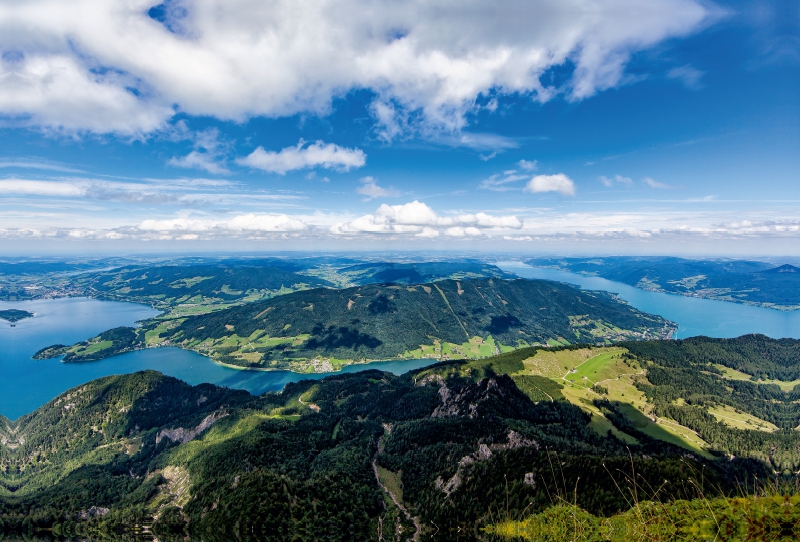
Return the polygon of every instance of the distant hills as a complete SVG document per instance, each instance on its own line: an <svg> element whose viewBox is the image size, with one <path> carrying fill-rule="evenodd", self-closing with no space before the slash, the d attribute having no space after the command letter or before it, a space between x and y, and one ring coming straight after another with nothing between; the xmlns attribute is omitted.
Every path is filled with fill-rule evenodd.
<svg viewBox="0 0 800 542"><path fill-rule="evenodd" d="M338 270L339 274L346 277L355 284L369 284L373 283L382 284L390 283L405 284L418 284L446 279L495 278L511 278L515 276L503 271L495 265L473 260L464 260L460 261L406 263L390 262L367 262L343 267Z"/></svg>
<svg viewBox="0 0 800 542"><path fill-rule="evenodd" d="M639 311L606 293L586 291L552 281L480 279L459 281L449 280L417 285L375 284L343 289L316 289L299 291L267 300L239 305L198 316L153 319L138 330L110 332L67 350L65 362L97 359L129 349L162 345L180 346L208 355L218 362L243 367L269 369L289 369L301 372L329 372L353 362L424 357L443 359L480 358L534 344L606 343L623 340L669 337L675 326L662 318Z"/></svg>
<svg viewBox="0 0 800 542"><path fill-rule="evenodd" d="M252 265L229 266L220 264L133 266L84 275L76 278L76 282L89 294L101 298L147 303L155 307L167 310L183 306L183 312L192 312L192 307L201 312L229 304L264 299L301 289L330 285L327 281L313 276L300 275L295 272L277 267L256 265L257 261Z"/></svg>
<svg viewBox="0 0 800 542"><path fill-rule="evenodd" d="M800 310L800 268L787 264L778 266L765 262L738 260L693 260L670 257L601 257L597 258L536 258L525 261L530 265L556 268L587 275L594 275L631 285L646 290L672 293L762 306L782 310Z"/></svg>

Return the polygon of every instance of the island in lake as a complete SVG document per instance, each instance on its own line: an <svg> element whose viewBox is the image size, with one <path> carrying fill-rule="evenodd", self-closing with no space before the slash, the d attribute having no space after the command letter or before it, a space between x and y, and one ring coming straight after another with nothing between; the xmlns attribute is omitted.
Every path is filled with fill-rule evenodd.
<svg viewBox="0 0 800 542"><path fill-rule="evenodd" d="M0 319L2 319L14 323L23 319L33 317L35 314L28 311L17 309L7 309L3 310L0 310Z"/></svg>

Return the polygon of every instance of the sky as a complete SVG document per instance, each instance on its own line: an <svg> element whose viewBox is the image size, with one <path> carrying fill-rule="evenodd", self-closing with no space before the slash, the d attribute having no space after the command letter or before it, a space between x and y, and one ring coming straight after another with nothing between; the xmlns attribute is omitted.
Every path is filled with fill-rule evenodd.
<svg viewBox="0 0 800 542"><path fill-rule="evenodd" d="M800 1L604 0L393 0L168 0L0 0L0 255L291 250L438 250L503 251L536 254L665 254L705 256L797 256L800 235Z"/></svg>

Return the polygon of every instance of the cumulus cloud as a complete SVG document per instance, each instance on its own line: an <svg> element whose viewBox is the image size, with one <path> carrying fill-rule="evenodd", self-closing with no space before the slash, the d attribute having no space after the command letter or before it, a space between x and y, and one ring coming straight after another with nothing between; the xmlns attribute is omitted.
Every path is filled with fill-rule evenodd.
<svg viewBox="0 0 800 542"><path fill-rule="evenodd" d="M632 185L633 183L632 179L617 174L613 177L599 176L598 179L603 185L607 187L611 187L615 184L622 184L628 186Z"/></svg>
<svg viewBox="0 0 800 542"><path fill-rule="evenodd" d="M418 237L427 238L437 237L442 233L447 236L458 237L484 235L480 228L491 229L518 229L523 227L523 223L515 216L496 216L481 212L474 214L463 214L448 216L441 216L425 203L416 200L409 203L398 205L382 204L374 213L346 222L340 222L333 225L330 230L334 235L363 233L384 234L413 234Z"/></svg>
<svg viewBox="0 0 800 542"><path fill-rule="evenodd" d="M538 161L536 160L530 161L523 159L519 161L518 160L517 165L524 170L529 171L535 171L538 167Z"/></svg>
<svg viewBox="0 0 800 542"><path fill-rule="evenodd" d="M524 190L533 193L558 192L564 195L575 196L575 188L574 183L569 177L562 173L552 175L538 175L533 177L527 184Z"/></svg>
<svg viewBox="0 0 800 542"><path fill-rule="evenodd" d="M356 148L352 149L339 146L335 144L319 141L307 146L305 141L301 139L295 147L287 147L278 152L266 151L263 147L259 147L248 156L235 160L238 164L283 175L289 171L303 169L319 167L344 171L354 168L362 167L366 162L366 154L361 150Z"/></svg>
<svg viewBox="0 0 800 542"><path fill-rule="evenodd" d="M413 129L444 132L462 129L470 112L496 108L496 101L480 106L479 95L523 95L542 102L561 94L578 101L625 81L625 67L631 55L668 39L692 34L715 17L712 9L700 0L633 0L488 3L478 0L445 3L405 0L376 5L366 0L324 0L310 4L279 0L266 4L258 0L174 0L152 8L155 2L82 0L68 2L31 0L5 3L0 28L0 45L6 53L0 63L0 113L20 124L60 130L139 135L161 129L176 112L237 121L260 115L272 117L330 112L333 100L353 89L370 89L376 97L370 109L387 140ZM539 79L549 68L571 61L576 69L561 88L547 87Z"/></svg>
<svg viewBox="0 0 800 542"><path fill-rule="evenodd" d="M453 227L447 228L444 232L445 236L452 237L478 237L484 234L480 229L473 227L468 227L464 228L460 227Z"/></svg>
<svg viewBox="0 0 800 542"><path fill-rule="evenodd" d="M391 187L387 189L382 187L378 186L374 178L370 176L361 179L362 185L357 188L357 193L367 196L364 201L368 201L380 197L397 197L400 195L399 191Z"/></svg>
<svg viewBox="0 0 800 542"><path fill-rule="evenodd" d="M416 234L415 233L415 237L420 238L437 238L440 234L439 230L429 227L423 227L422 231Z"/></svg>

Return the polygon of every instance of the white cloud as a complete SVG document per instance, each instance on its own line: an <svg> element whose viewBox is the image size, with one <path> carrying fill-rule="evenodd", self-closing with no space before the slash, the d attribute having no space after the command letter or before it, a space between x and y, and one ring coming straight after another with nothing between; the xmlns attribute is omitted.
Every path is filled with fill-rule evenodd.
<svg viewBox="0 0 800 542"><path fill-rule="evenodd" d="M219 220L180 218L160 220L151 219L142 221L136 228L142 231L171 232L208 232L214 230L221 232L295 232L307 230L309 225L298 219L282 214L247 214L236 216L227 220Z"/></svg>
<svg viewBox="0 0 800 542"><path fill-rule="evenodd" d="M0 168L20 168L46 170L74 173L84 173L84 171L56 162L44 159L38 159L21 158L17 159L0 160Z"/></svg>
<svg viewBox="0 0 800 542"><path fill-rule="evenodd" d="M361 179L362 185L355 190L360 194L366 195L365 202L379 197L397 197L400 195L399 191L393 188L388 188L388 189L378 186L373 177L369 176Z"/></svg>
<svg viewBox="0 0 800 542"><path fill-rule="evenodd" d="M82 196L86 194L86 187L76 183L53 181L23 180L19 179L7 179L5 180L0 180L0 194L39 196L52 196L69 197Z"/></svg>
<svg viewBox="0 0 800 542"><path fill-rule="evenodd" d="M440 234L439 230L429 227L423 227L422 231L416 234L415 237L422 238L437 238Z"/></svg>
<svg viewBox="0 0 800 542"><path fill-rule="evenodd" d="M177 167L201 169L213 174L227 174L231 172L224 165L226 151L231 147L229 142L220 141L219 130L215 128L193 133L189 130L184 121L177 123L173 134L176 139L189 139L193 141L194 150L184 157L173 157L166 164Z"/></svg>
<svg viewBox="0 0 800 542"><path fill-rule="evenodd" d="M289 171L318 167L346 171L352 168L362 167L366 162L366 154L360 149L351 149L339 146L335 144L318 141L306 147L306 142L301 139L296 146L283 148L280 152L266 151L263 147L259 147L248 156L235 160L238 164L282 175Z"/></svg>
<svg viewBox="0 0 800 542"><path fill-rule="evenodd" d="M538 167L538 161L536 160L530 161L522 159L516 163L519 167L527 171L535 171Z"/></svg>
<svg viewBox="0 0 800 542"><path fill-rule="evenodd" d="M516 170L509 170L502 173L502 175L498 174L493 175L487 179L483 180L479 186L480 188L500 192L519 189L519 187L509 186L513 183L528 178L528 176L517 174Z"/></svg>
<svg viewBox="0 0 800 542"><path fill-rule="evenodd" d="M496 228L508 228L517 229L522 227L522 222L515 216L494 216L488 215L482 212L480 212L475 215L460 215L458 218L460 223L468 224L473 223L481 227Z"/></svg>
<svg viewBox="0 0 800 542"><path fill-rule="evenodd" d="M477 100L480 95L524 95L542 102L561 94L577 101L625 81L625 66L632 53L698 30L716 15L702 0L632 0L488 3L478 0L444 3L410 0L375 5L365 0L323 0L309 4L278 0L266 4L258 0L175 0L161 23L146 15L155 2L82 0L4 1L0 27L0 49L15 52L0 62L0 113L20 124L58 130L140 135L162 128L176 112L239 121L258 115L274 117L305 113L328 113L333 100L353 89L371 89L377 97L370 108L385 138L390 139L416 128L428 133L457 131L465 127L467 115L484 107ZM539 78L547 69L570 60L575 65L574 73L562 88L544 87Z"/></svg>
<svg viewBox="0 0 800 542"><path fill-rule="evenodd" d="M604 186L608 187L612 187L615 183L624 185L629 186L633 184L632 179L617 174L611 178L604 176L599 176L598 179Z"/></svg>
<svg viewBox="0 0 800 542"><path fill-rule="evenodd" d="M198 206L221 205L258 205L263 209L263 205L272 205L291 206L306 197L288 193L240 192L242 186L238 183L213 179L191 178L167 179L144 179L136 181L112 181L99 179L76 177L65 177L48 180L34 180L11 177L0 180L0 195L14 195L21 196L23 201L30 203L34 200L24 200L24 196L37 196L57 201L67 198L81 198L85 201L102 202L118 202L128 204Z"/></svg>
<svg viewBox="0 0 800 542"><path fill-rule="evenodd" d="M334 234L383 233L406 234L415 233L417 237L430 238L438 237L443 227L446 236L479 236L484 234L478 227L493 229L518 229L523 227L523 223L515 216L495 216L481 212L474 214L462 214L442 217L426 204L415 200L407 204L393 205L382 204L374 213L346 222L338 222L329 229Z"/></svg>
<svg viewBox="0 0 800 542"><path fill-rule="evenodd" d="M704 86L701 80L705 72L702 71L695 68L690 65L685 65L671 69L667 74L668 78L680 81L687 89L694 90L701 90Z"/></svg>
<svg viewBox="0 0 800 542"><path fill-rule="evenodd" d="M510 149L518 148L519 144L514 139L497 134L491 133L462 132L455 134L436 134L430 138L435 142L454 147L461 147L473 149L473 150L494 151L487 155L480 155L482 160L487 161L495 157L498 153Z"/></svg>
<svg viewBox="0 0 800 542"><path fill-rule="evenodd" d="M642 178L642 183L652 188L657 189L668 189L673 188L672 186L655 180L649 177Z"/></svg>
<svg viewBox="0 0 800 542"><path fill-rule="evenodd" d="M450 237L478 237L484 234L482 232L480 229L473 227L468 227L464 228L460 227L452 227L448 228L444 231L444 235Z"/></svg>
<svg viewBox="0 0 800 542"><path fill-rule="evenodd" d="M209 153L201 152L194 150L187 155L182 157L173 157L166 164L177 167L201 169L213 174L226 174L231 172L223 166Z"/></svg>
<svg viewBox="0 0 800 542"><path fill-rule="evenodd" d="M538 175L533 177L527 184L524 190L530 192L536 193L551 192L558 192L564 195L575 196L575 188L574 183L569 177L562 173L552 175Z"/></svg>

